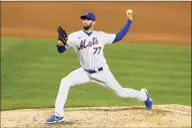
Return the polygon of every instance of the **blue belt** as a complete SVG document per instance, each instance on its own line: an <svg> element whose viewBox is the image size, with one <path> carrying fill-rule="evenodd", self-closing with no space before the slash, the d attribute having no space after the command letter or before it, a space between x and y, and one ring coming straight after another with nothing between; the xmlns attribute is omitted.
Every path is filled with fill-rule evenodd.
<svg viewBox="0 0 192 128"><path fill-rule="evenodd" d="M89 73L90 74L98 72L95 70L89 70L85 69L85 71ZM103 67L101 67L97 69L99 70L97 71L102 71L103 69Z"/></svg>

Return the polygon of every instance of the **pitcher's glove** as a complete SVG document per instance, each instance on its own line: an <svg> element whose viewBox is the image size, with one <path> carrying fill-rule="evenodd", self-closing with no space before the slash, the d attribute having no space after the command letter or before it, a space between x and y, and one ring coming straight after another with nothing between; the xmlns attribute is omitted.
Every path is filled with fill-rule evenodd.
<svg viewBox="0 0 192 128"><path fill-rule="evenodd" d="M60 39L61 43L62 41L65 46L68 38L67 34L64 29L60 26L59 26L57 30L58 34L58 39L59 41Z"/></svg>

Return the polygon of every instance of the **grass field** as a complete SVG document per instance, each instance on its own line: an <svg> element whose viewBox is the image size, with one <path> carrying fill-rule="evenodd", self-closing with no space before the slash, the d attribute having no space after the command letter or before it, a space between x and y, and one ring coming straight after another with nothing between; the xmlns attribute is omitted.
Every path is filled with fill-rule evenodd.
<svg viewBox="0 0 192 128"><path fill-rule="evenodd" d="M55 44L56 40L21 39L17 38L1 38L1 110L25 108L35 108L54 107L56 97L59 86L60 80L73 70L79 68L79 64L77 56L73 49L71 49L62 55L57 52ZM110 67L114 75L119 82L124 87L139 89L144 87L147 88L155 104L179 104L190 105L191 89L191 50L190 52L191 47L183 46L160 45L123 43L116 43L118 44L105 46L105 56ZM134 99L125 99L117 97L115 94L96 84L91 83L80 86L72 87L69 93L66 105L66 107L77 106L103 106L142 105L144 104Z"/></svg>

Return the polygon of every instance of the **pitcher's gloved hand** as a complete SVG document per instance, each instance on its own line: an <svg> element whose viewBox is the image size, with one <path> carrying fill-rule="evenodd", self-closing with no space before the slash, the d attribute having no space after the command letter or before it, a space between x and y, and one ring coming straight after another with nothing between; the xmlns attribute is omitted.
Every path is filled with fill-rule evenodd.
<svg viewBox="0 0 192 128"><path fill-rule="evenodd" d="M68 36L65 30L60 26L59 26L57 30L58 34L58 40L61 41L65 46L68 38Z"/></svg>

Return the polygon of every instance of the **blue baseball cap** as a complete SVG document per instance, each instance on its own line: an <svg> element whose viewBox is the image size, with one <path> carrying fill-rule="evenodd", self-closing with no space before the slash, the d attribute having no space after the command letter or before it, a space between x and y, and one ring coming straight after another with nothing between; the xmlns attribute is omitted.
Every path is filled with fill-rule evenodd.
<svg viewBox="0 0 192 128"><path fill-rule="evenodd" d="M91 12L88 12L84 14L80 17L82 19L87 18L91 20L95 21L96 19L95 15Z"/></svg>

